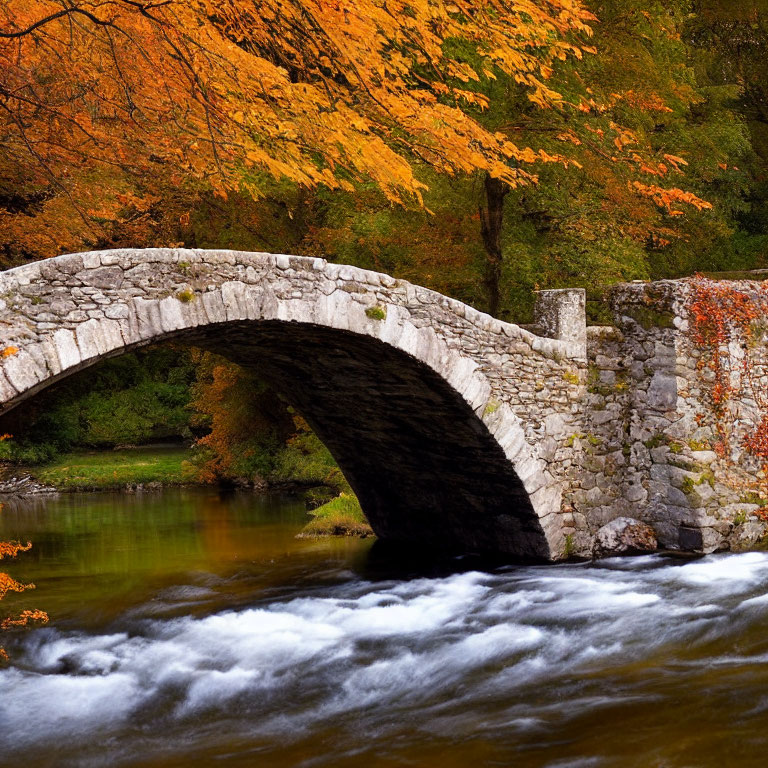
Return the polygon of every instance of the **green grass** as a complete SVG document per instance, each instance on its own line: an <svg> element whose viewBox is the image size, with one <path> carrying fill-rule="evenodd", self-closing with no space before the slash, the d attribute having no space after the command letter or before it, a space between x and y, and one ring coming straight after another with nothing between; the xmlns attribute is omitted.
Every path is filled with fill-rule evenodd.
<svg viewBox="0 0 768 768"><path fill-rule="evenodd" d="M308 538L324 536L366 536L373 535L373 531L368 523L356 497L350 493L342 493L342 494L323 505L312 511L313 520L305 526L299 536L303 538Z"/></svg>
<svg viewBox="0 0 768 768"><path fill-rule="evenodd" d="M166 448L148 447L128 450L72 453L64 455L47 465L35 469L31 472L41 482L65 491L118 489L128 485L145 484L156 482L166 485L178 485L189 481L189 476L182 465L189 457L189 451L184 448Z"/></svg>

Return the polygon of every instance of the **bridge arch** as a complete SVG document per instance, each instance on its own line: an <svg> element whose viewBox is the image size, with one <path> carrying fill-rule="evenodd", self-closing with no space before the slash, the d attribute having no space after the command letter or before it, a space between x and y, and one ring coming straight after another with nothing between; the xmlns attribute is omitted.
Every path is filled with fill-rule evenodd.
<svg viewBox="0 0 768 768"><path fill-rule="evenodd" d="M14 353L0 358L0 413L20 406L38 391L105 358L159 341L176 340L210 349L257 371L294 403L336 457L378 535L390 539L423 539L430 543L472 551L498 551L520 556L553 559L563 554L561 523L562 487L520 417L522 394L504 376L516 369L518 378L543 374L579 353L564 342L538 337L518 327L497 321L455 300L382 274L307 257L182 249L138 249L66 255L0 272L0 346ZM567 404L547 418L561 430Z"/></svg>

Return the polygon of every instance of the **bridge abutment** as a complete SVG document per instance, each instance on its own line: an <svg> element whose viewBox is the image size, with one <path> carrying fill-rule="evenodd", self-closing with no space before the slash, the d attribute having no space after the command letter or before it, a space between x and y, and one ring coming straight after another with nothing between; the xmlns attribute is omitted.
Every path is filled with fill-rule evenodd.
<svg viewBox="0 0 768 768"><path fill-rule="evenodd" d="M757 316L749 327L725 319L729 335L708 348L694 332L694 305L698 283L695 279L623 284L612 289L610 299L615 321L614 326L588 328L588 363L584 410L583 455L580 477L568 499L587 519L586 531L578 532L583 552L588 549L598 528L619 516L633 517L652 525L661 546L705 553L727 549L737 550L752 547L767 533L763 508L766 503L766 458L749 447L765 427L768 402L768 338L766 321ZM731 293L739 304L763 293L762 285L754 280L719 283L718 293L726 297ZM727 394L718 394L717 387L726 380ZM715 372L715 360L724 371ZM759 308L762 297L752 305Z"/></svg>

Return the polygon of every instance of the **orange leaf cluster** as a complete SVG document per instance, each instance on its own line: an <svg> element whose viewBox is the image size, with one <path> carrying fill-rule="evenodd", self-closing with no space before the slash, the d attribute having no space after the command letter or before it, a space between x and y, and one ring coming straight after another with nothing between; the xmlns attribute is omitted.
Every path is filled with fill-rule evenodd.
<svg viewBox="0 0 768 768"><path fill-rule="evenodd" d="M16 557L18 553L28 551L32 546L30 542L23 544L15 542L0 541L0 559Z"/></svg>
<svg viewBox="0 0 768 768"><path fill-rule="evenodd" d="M31 623L40 623L44 624L49 621L49 617L47 613L43 611L35 609L36 610L25 610L15 617L9 617L0 622L0 629L6 630L12 627L21 627L29 625Z"/></svg>
<svg viewBox="0 0 768 768"><path fill-rule="evenodd" d="M11 577L8 574L0 572L0 600L10 591L17 592L22 592L29 588L31 588L35 585L27 584L22 584Z"/></svg>
<svg viewBox="0 0 768 768"><path fill-rule="evenodd" d="M33 622L46 623L49 617L45 612L38 610L25 610L17 616L7 617L0 621L0 630L6 630L12 627L21 627ZM34 584L23 584L14 579L8 573L0 572L0 600L2 600L8 592L22 592L28 589L34 589ZM17 556L21 552L27 551L32 547L31 543L21 544L20 542L0 541L0 560ZM0 660L8 661L8 657L4 649L0 646Z"/></svg>
<svg viewBox="0 0 768 768"><path fill-rule="evenodd" d="M18 354L19 350L16 346L8 346L3 349L0 353L0 358L7 358Z"/></svg>
<svg viewBox="0 0 768 768"><path fill-rule="evenodd" d="M655 185L646 185L638 181L633 181L630 186L641 196L652 199L655 204L669 215L674 216L684 215L684 211L676 207L680 203L688 204L699 210L712 210L712 204L690 192L677 188L666 189Z"/></svg>

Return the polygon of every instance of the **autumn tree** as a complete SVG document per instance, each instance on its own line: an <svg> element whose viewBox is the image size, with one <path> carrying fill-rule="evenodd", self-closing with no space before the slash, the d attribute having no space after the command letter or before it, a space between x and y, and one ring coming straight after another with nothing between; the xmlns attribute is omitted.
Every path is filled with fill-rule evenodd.
<svg viewBox="0 0 768 768"><path fill-rule="evenodd" d="M734 267L766 266L763 260L768 240L768 55L768 2L764 0L744 0L738 3L721 0L697 0L690 5L692 10L684 29L685 40L698 52L699 71L714 93L740 114L749 132L750 151L739 165L739 172L748 184L745 207L737 216L738 230L727 256Z"/></svg>
<svg viewBox="0 0 768 768"><path fill-rule="evenodd" d="M153 192L137 182L165 174L177 187L184 178L197 178L219 193L238 188L258 197L266 177L349 190L355 181L370 180L393 202L420 201L423 187L413 168L423 163L449 175L483 170L513 186L533 180L528 164L557 158L517 145L507 137L484 128L468 111L487 106L486 98L468 85L505 74L523 87L533 103L544 106L560 98L547 84L553 60L582 55L580 36L588 34L591 15L574 0L457 2L338 3L325 0L281 2L134 0L8 0L0 11L0 175L6 251L39 255L55 253L99 237L101 222L131 210L135 217L153 203Z"/></svg>
<svg viewBox="0 0 768 768"><path fill-rule="evenodd" d="M538 183L509 190L480 177L446 180L421 172L430 189L424 200L435 216L427 217L387 207L369 189L343 201L320 193L328 213L303 244L312 254L331 253L336 259L387 271L455 296L512 321L530 322L531 288L581 285L589 289L590 298L600 298L606 286L618 280L684 275L696 270L762 266L759 253L734 254L741 246L745 216L754 218L755 202L750 200L750 135L734 100L738 90L707 75L704 46L690 41L690 4L683 0L661 4L650 0L601 0L590 5L600 20L593 23L596 54L557 62L549 82L564 98L546 111L531 103L522 89L501 77L482 86L490 107L476 116L490 130L506 133L516 144L539 146L550 154L566 155L572 164L548 163L537 166ZM610 320L599 300L588 304L593 320Z"/></svg>
<svg viewBox="0 0 768 768"><path fill-rule="evenodd" d="M191 405L195 427L207 433L198 440L195 464L195 477L199 482L210 483L235 479L264 481L273 469L274 457L295 430L293 420L287 410L286 404L255 375L217 355L207 352L194 352L197 362L197 379L191 391Z"/></svg>
<svg viewBox="0 0 768 768"><path fill-rule="evenodd" d="M750 148L743 123L726 98L698 70L699 53L684 36L690 20L690 4L684 1L660 3L649 0L596 0L589 5L599 20L593 24L596 54L557 62L548 83L563 96L547 110L535 108L515 84L498 79L485 87L490 107L479 119L490 129L504 134L517 144L534 146L568 158L571 167L556 163L538 167L538 184L511 189L486 176L480 208L483 242L490 255L487 281L492 310L504 292L523 286L527 292L534 283L551 286L580 284L595 288L617 280L671 275L712 265L717 243L733 235L735 218L744 205L746 179L739 169Z"/></svg>

